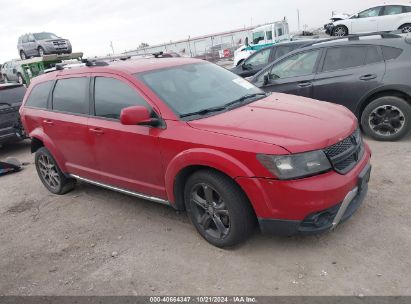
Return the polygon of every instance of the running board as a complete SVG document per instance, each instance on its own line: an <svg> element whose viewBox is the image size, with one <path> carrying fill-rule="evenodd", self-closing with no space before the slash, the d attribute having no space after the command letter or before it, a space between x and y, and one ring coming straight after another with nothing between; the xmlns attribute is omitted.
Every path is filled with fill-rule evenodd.
<svg viewBox="0 0 411 304"><path fill-rule="evenodd" d="M81 177L76 175L70 174L70 177L77 179L81 181L101 187L132 196L143 199L151 201L169 206L171 206L170 202L157 197L150 196L143 194L119 188L109 185L98 182L84 178Z"/></svg>

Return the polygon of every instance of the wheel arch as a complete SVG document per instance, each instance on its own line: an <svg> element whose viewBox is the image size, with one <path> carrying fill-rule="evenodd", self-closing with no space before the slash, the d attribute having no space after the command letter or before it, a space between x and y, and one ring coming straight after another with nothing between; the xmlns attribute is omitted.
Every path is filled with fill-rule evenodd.
<svg viewBox="0 0 411 304"><path fill-rule="evenodd" d="M398 97L403 99L408 102L407 103L411 105L411 88L405 87L390 86L388 87L384 87L377 90L371 92L365 96L357 107L355 114L360 120L362 115L362 114L364 110L372 101L381 97L392 96Z"/></svg>
<svg viewBox="0 0 411 304"><path fill-rule="evenodd" d="M182 152L175 157L173 159L167 167L165 175L165 183L167 195L170 201L177 210L184 210L184 185L188 178L196 171L204 169L214 170L225 175L233 180L245 194L247 196L245 191L242 188L235 180L236 177L253 176L252 172L242 163L233 157L223 152L210 149L204 149L200 148Z"/></svg>

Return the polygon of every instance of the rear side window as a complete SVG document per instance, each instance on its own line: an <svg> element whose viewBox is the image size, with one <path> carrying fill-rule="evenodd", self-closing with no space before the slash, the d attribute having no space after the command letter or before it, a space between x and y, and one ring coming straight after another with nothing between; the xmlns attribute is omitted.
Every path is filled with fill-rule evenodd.
<svg viewBox="0 0 411 304"><path fill-rule="evenodd" d="M324 62L323 69L324 72L328 71L332 71L344 69L361 66L365 64L365 59L367 54L368 48L365 46L347 46L343 47L339 47L329 48L326 55Z"/></svg>
<svg viewBox="0 0 411 304"><path fill-rule="evenodd" d="M381 62L383 61L383 59L380 53L380 50L378 46L369 46L367 52L365 64L371 64Z"/></svg>
<svg viewBox="0 0 411 304"><path fill-rule="evenodd" d="M404 12L408 13L411 12L411 6L404 6Z"/></svg>
<svg viewBox="0 0 411 304"><path fill-rule="evenodd" d="M393 15L402 14L403 12L403 6L397 5L390 5L385 7L383 15Z"/></svg>
<svg viewBox="0 0 411 304"><path fill-rule="evenodd" d="M385 46L382 46L382 50L383 54L385 60L390 60L398 58L401 54L403 50L398 48Z"/></svg>
<svg viewBox="0 0 411 304"><path fill-rule="evenodd" d="M80 78L74 78L64 79L58 80L54 89L53 94L53 110L71 113L76 114L89 114L89 78L85 77Z"/></svg>
<svg viewBox="0 0 411 304"><path fill-rule="evenodd" d="M119 80L112 78L100 77L96 77L95 82L95 115L98 116L108 118L119 119L122 108L139 105L149 108L149 106L141 95L127 84Z"/></svg>
<svg viewBox="0 0 411 304"><path fill-rule="evenodd" d="M49 82L44 82L37 85L32 89L30 94L25 104L25 106L30 107L46 109L47 107L47 102L49 95L49 93L52 87L53 81L47 81Z"/></svg>
<svg viewBox="0 0 411 304"><path fill-rule="evenodd" d="M14 87L4 88L0 90L0 104L4 103L12 105L17 103L21 103L24 97L26 91L25 87L21 86L16 86L18 87Z"/></svg>

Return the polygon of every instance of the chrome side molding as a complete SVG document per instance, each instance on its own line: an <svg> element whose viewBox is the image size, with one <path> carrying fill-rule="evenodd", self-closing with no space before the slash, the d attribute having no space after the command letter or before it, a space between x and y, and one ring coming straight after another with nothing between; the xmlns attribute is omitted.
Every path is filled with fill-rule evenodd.
<svg viewBox="0 0 411 304"><path fill-rule="evenodd" d="M70 174L69 176L71 177L87 183L102 187L108 189L125 194L133 196L139 198L147 200L166 205L171 206L170 202L157 197L149 196L144 194L131 191L105 184L95 181L84 178L76 175Z"/></svg>

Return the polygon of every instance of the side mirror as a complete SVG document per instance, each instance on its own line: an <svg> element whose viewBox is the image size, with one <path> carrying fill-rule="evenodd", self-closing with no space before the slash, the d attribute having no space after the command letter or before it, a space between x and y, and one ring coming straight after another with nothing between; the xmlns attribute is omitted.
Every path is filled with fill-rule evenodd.
<svg viewBox="0 0 411 304"><path fill-rule="evenodd" d="M252 65L247 63L245 63L242 65L242 69L245 70L251 70L252 69Z"/></svg>
<svg viewBox="0 0 411 304"><path fill-rule="evenodd" d="M264 76L263 85L267 85L269 82L270 78L269 74L265 74Z"/></svg>
<svg viewBox="0 0 411 304"><path fill-rule="evenodd" d="M357 13L353 15L352 18L359 18L359 14Z"/></svg>
<svg viewBox="0 0 411 304"><path fill-rule="evenodd" d="M120 116L120 122L124 125L137 125L156 126L159 124L159 120L155 118L151 118L150 112L149 111L146 107L142 106L131 106L133 107L129 107L122 109Z"/></svg>

